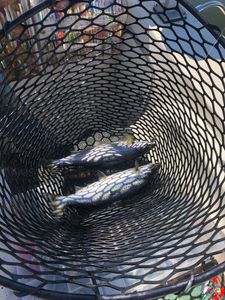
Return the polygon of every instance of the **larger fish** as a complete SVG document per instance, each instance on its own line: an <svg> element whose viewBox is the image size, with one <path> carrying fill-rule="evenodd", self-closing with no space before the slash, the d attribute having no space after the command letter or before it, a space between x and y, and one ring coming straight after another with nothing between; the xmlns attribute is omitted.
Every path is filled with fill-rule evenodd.
<svg viewBox="0 0 225 300"><path fill-rule="evenodd" d="M60 216L63 212L63 209L68 205L72 205L76 207L91 207L114 202L135 193L141 189L147 183L149 178L151 174L159 170L160 164L158 163L151 163L140 167L128 169L103 178L98 181L87 186L79 190L74 194L67 196L59 196L55 198L54 203L55 212Z"/></svg>
<svg viewBox="0 0 225 300"><path fill-rule="evenodd" d="M139 157L146 153L150 150L155 147L155 142L141 141L131 141L133 142L125 141L121 141L121 142L103 145L97 146L93 148L89 149L82 150L78 152L61 159L55 160L51 163L52 168L71 166L96 167L111 167L125 162L130 160L134 160Z"/></svg>

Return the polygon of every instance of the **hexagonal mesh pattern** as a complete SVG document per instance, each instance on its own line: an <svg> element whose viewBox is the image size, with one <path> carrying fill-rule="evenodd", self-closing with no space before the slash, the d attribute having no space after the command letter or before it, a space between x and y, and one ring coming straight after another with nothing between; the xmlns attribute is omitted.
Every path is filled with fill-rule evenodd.
<svg viewBox="0 0 225 300"><path fill-rule="evenodd" d="M188 275L207 258L224 252L225 181L224 166L225 149L224 108L224 48L183 2L168 10L161 6L161 14L157 13L154 1L126 0L106 1L73 1L67 6L60 9L58 4L51 5L52 1L47 1L12 24L1 33L1 83L0 94L1 104L0 121L1 161L0 182L0 282L19 290L46 295L54 295L54 300L62 292L75 299L85 295L90 299L113 298L122 299L124 294L158 290L158 295L162 294L162 287L184 274ZM71 192L62 173L52 174L42 161L64 156L74 149L78 150L95 145L96 141L114 141L120 138L129 127L136 139L148 140L155 138L157 147L144 158L149 161L160 161L162 165L159 177L145 190L127 201L93 211L81 218L71 209L61 223L56 220L46 193L63 194Z"/></svg>

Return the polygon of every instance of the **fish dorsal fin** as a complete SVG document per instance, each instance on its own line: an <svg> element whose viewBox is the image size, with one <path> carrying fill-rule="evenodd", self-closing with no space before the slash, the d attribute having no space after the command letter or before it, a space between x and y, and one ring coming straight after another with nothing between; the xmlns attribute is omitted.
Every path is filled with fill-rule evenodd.
<svg viewBox="0 0 225 300"><path fill-rule="evenodd" d="M125 134L124 139L127 143L128 145L132 145L134 143L135 139L133 135L131 134Z"/></svg>
<svg viewBox="0 0 225 300"><path fill-rule="evenodd" d="M106 178L107 177L104 172L103 172L99 170L98 169L97 174L99 180L102 179Z"/></svg>
<svg viewBox="0 0 225 300"><path fill-rule="evenodd" d="M80 186L75 186L75 190L76 192L82 189L82 187Z"/></svg>
<svg viewBox="0 0 225 300"><path fill-rule="evenodd" d="M140 171L139 166L140 168L140 166L138 161L136 159L135 162L135 171L138 175Z"/></svg>
<svg viewBox="0 0 225 300"><path fill-rule="evenodd" d="M110 144L110 141L102 140L98 141L96 141L94 145L94 147L102 147L106 146Z"/></svg>
<svg viewBox="0 0 225 300"><path fill-rule="evenodd" d="M94 146L95 147L99 147L103 145L104 144L102 140L97 140L99 141L95 141Z"/></svg>

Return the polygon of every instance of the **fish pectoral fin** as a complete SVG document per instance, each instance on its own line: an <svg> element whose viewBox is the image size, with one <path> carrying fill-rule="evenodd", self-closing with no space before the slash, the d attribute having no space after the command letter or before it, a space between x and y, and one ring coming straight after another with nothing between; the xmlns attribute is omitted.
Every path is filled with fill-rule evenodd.
<svg viewBox="0 0 225 300"><path fill-rule="evenodd" d="M56 165L58 164L55 164L55 160L53 159L42 159L41 162L42 166L46 168L51 172L53 173L55 172L57 173L59 169L60 168Z"/></svg>
<svg viewBox="0 0 225 300"><path fill-rule="evenodd" d="M133 135L128 133L129 134L125 134L124 139L127 143L128 145L132 145L134 143L135 139Z"/></svg>
<svg viewBox="0 0 225 300"><path fill-rule="evenodd" d="M102 179L106 178L107 177L105 173L99 170L98 169L97 174L99 180Z"/></svg>
<svg viewBox="0 0 225 300"><path fill-rule="evenodd" d="M138 173L140 172L139 166L140 167L138 160L135 160L135 172Z"/></svg>

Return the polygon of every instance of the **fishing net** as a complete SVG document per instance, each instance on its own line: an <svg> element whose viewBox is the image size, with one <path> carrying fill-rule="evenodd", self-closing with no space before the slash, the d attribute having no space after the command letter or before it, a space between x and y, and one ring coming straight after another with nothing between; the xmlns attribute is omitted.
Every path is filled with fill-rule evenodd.
<svg viewBox="0 0 225 300"><path fill-rule="evenodd" d="M162 296L171 292L180 293L186 288L202 282L224 271L225 230L225 179L224 166L225 160L224 95L225 53L223 40L218 38L185 2L175 2L169 7L154 1L131 0L103 1L44 1L5 27L0 33L1 51L0 97L1 101L0 120L0 164L0 284L19 291L19 295L35 294L53 299L104 299L147 299ZM68 181L64 171L52 172L48 167L48 161L66 156L73 150L79 150L95 146L98 142L109 143L119 140L129 130L137 140L156 140L156 147L143 158L147 162L162 162L159 176L144 190L127 200L82 215L69 208L60 222L55 216L48 195L70 194L76 184L76 180ZM219 263L203 267L214 256Z"/></svg>

